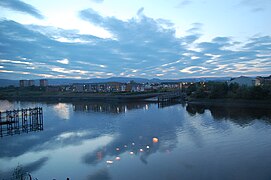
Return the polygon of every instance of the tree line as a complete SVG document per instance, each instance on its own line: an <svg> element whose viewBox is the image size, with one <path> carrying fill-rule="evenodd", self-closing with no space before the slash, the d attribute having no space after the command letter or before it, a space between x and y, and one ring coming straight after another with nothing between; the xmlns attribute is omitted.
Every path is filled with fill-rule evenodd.
<svg viewBox="0 0 271 180"><path fill-rule="evenodd" d="M258 86L241 86L236 83L233 83L229 84L226 82L198 82L200 83L195 83L190 85L185 91L186 91L187 95L193 98L199 98L218 99L222 98L241 99L253 99L258 100L271 99L271 86L266 85Z"/></svg>

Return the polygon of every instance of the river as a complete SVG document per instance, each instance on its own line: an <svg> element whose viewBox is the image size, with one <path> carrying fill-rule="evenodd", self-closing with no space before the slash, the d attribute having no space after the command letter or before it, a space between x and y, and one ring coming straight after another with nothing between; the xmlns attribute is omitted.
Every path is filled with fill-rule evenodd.
<svg viewBox="0 0 271 180"><path fill-rule="evenodd" d="M124 103L84 102L57 103L49 102L18 102L0 101L0 111L22 108L42 107L44 121L43 130L17 134L0 137L0 179L10 179L15 168L19 166L40 180L64 180L68 178L72 180L107 179L125 180L160 179L215 179L255 179L260 180L271 179L271 110L262 108L237 108L180 104L160 104L144 102Z"/></svg>

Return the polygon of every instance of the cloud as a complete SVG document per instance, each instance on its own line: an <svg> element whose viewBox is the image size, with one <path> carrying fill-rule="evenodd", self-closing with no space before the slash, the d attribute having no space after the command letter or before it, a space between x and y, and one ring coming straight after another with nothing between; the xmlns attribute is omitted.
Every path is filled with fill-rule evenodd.
<svg viewBox="0 0 271 180"><path fill-rule="evenodd" d="M0 6L5 7L3 8L8 8L12 10L21 12L26 13L35 17L39 19L43 19L44 17L37 9L29 4L27 4L19 0L1 0L0 2Z"/></svg>
<svg viewBox="0 0 271 180"><path fill-rule="evenodd" d="M117 40L112 43L115 44L113 51L114 54L121 56L121 59L124 59L123 63L127 65L133 63L136 69L139 65L145 64L145 68L147 66L159 63L159 61L155 61L158 57L163 61L173 60L179 58L179 53L183 50L181 44L181 40L175 36L175 29L171 25L173 24L168 21L160 19L157 20L147 17L142 13L143 9L142 7L139 11L140 17L131 18L127 21L122 21L113 17L103 17L93 10L89 9L80 12L80 16L84 19L109 31L115 38Z"/></svg>
<svg viewBox="0 0 271 180"><path fill-rule="evenodd" d="M207 68L198 66L189 66L191 67L187 67L179 71L181 72L191 74L197 73L201 73L205 71L203 70L207 70Z"/></svg>
<svg viewBox="0 0 271 180"><path fill-rule="evenodd" d="M177 6L177 8L182 8L191 4L193 2L190 0L184 0L180 2Z"/></svg>
<svg viewBox="0 0 271 180"><path fill-rule="evenodd" d="M193 27L187 30L188 33L197 34L202 30L203 24L201 23L193 23L192 26Z"/></svg>
<svg viewBox="0 0 271 180"><path fill-rule="evenodd" d="M138 16L143 15L144 7L141 7L137 12L137 14Z"/></svg>
<svg viewBox="0 0 271 180"><path fill-rule="evenodd" d="M242 0L239 5L242 6L244 6L250 8L252 12L260 12L265 10L267 6L270 6L270 1L268 0Z"/></svg>
<svg viewBox="0 0 271 180"><path fill-rule="evenodd" d="M65 58L66 59L58 60L57 61L58 63L65 64L69 64L69 60Z"/></svg>
<svg viewBox="0 0 271 180"><path fill-rule="evenodd" d="M24 78L38 78L42 77L51 78L71 78L86 79L90 78L119 76L153 78L155 77L166 78L177 78L203 76L238 76L243 74L258 75L266 75L271 74L271 36L254 36L242 42L236 42L233 38L220 36L214 38L209 41L199 41L202 24L198 23L192 24L192 28L183 37L176 37L174 24L166 19L155 19L145 16L142 8L135 12L135 17L124 21L114 17L102 16L93 9L84 10L80 12L80 17L88 22L100 27L111 33L113 38L104 39L90 35L83 35L75 30L65 30L53 27L30 25L24 25L11 21L4 20L0 21L0 46L1 50L0 59L1 71L0 78L9 78L13 79Z"/></svg>
<svg viewBox="0 0 271 180"><path fill-rule="evenodd" d="M91 0L92 2L99 3L103 3L105 1L103 0Z"/></svg>

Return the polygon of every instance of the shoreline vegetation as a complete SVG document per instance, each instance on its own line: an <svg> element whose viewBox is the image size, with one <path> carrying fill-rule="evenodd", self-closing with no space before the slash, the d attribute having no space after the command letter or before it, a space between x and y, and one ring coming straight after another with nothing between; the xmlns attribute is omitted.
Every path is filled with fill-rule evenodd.
<svg viewBox="0 0 271 180"><path fill-rule="evenodd" d="M209 82L205 83L199 82L189 86L186 92L188 96L188 104L200 105L211 106L216 105L214 106L233 107L250 107L267 108L271 107L271 85L251 86L241 86L236 83L230 84L223 82Z"/></svg>

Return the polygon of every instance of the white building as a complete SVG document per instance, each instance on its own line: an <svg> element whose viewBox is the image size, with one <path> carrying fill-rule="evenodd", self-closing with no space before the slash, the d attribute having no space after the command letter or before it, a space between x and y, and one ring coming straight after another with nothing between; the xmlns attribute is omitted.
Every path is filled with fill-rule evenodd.
<svg viewBox="0 0 271 180"><path fill-rule="evenodd" d="M228 84L231 84L236 83L240 86L255 86L255 78L247 77L243 76L239 76L241 77L234 78L230 80Z"/></svg>

